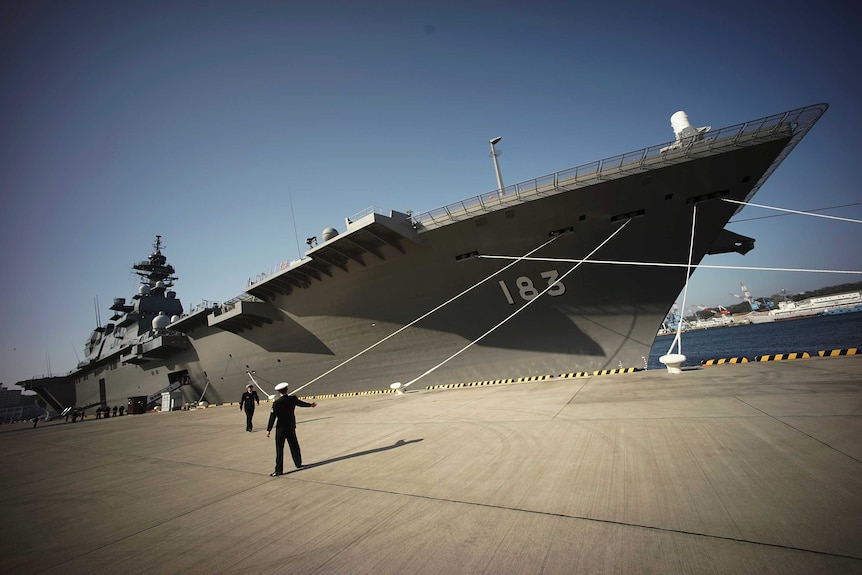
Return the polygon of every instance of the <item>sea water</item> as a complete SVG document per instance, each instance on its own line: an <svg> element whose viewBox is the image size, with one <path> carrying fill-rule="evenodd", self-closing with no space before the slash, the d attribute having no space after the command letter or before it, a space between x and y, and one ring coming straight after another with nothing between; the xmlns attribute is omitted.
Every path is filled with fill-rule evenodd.
<svg viewBox="0 0 862 575"><path fill-rule="evenodd" d="M681 333L682 353L688 359L681 365L686 366L700 365L702 360L742 357L754 362L755 356L807 352L813 357L818 351L857 348L862 352L862 312L844 314L730 327L721 327ZM656 337L651 350L648 365L648 369L665 369L657 359L666 354L673 341L674 335Z"/></svg>

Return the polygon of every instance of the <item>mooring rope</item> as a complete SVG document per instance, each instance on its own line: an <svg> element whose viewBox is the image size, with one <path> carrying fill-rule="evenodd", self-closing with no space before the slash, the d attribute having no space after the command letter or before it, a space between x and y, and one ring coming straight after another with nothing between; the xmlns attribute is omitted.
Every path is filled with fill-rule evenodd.
<svg viewBox="0 0 862 575"><path fill-rule="evenodd" d="M223 380L226 373L230 369L231 365L234 361L231 355L229 355L228 359L225 366L221 379ZM207 376L206 380L206 384L202 393L197 403L199 404L203 399L208 388L210 383L210 380ZM239 369L239 366L236 367Z"/></svg>
<svg viewBox="0 0 862 575"><path fill-rule="evenodd" d="M206 378L206 384L200 397L197 403L198 404L200 404L204 397L210 383L210 382L209 378Z"/></svg>
<svg viewBox="0 0 862 575"><path fill-rule="evenodd" d="M582 264L578 263L559 277L556 281L552 282L542 291L493 327L452 355L438 364L402 386L405 388L433 372L468 349L507 322L513 317L522 311L559 283ZM622 230L632 220L629 219L600 244L588 254L588 258L598 251Z"/></svg>
<svg viewBox="0 0 862 575"><path fill-rule="evenodd" d="M862 223L862 220L855 219L836 216L831 216L823 214L817 214L810 212L781 208L770 206L735 200L727 198L722 198L722 201L739 205L756 207L778 211L797 214L849 222L854 223Z"/></svg>
<svg viewBox="0 0 862 575"><path fill-rule="evenodd" d="M346 360L318 376L296 389L293 393L296 393L357 358L393 337L468 293L474 289L498 275L534 253L550 244L560 237L560 235L554 235L550 239L539 246L531 250L519 258L471 286L434 308L375 343L359 352Z"/></svg>
<svg viewBox="0 0 862 575"><path fill-rule="evenodd" d="M593 260L589 258L600 249L627 225L632 220L628 220L583 259L553 258L532 258L532 254L548 245L560 236L556 235L546 242L522 256L482 255L474 256L480 259L512 259L511 263L483 279L407 324L299 387L293 393L298 392L347 364L468 293L521 261L539 261L573 263L574 266L530 300L496 325L454 354L407 383L403 387L409 386L447 363L480 341L519 313L560 282L583 263L596 264L665 267L686 267L686 277L683 293L683 310L685 307L688 287L691 274L697 208L696 203L693 207L691 233L688 262L684 264L656 262L643 262L612 260ZM834 270L794 268L777 268L742 266L698 265L699 268L720 269L848 274L862 274L862 271ZM862 224L861 220L781 208L722 198L726 202L797 214ZM675 345L681 355L681 343L682 321L667 353L670 354ZM257 382L249 373L250 377L262 392L266 393Z"/></svg>
<svg viewBox="0 0 862 575"><path fill-rule="evenodd" d="M265 391L260 385L255 378L252 370L247 370L246 373L254 385L270 400L274 399L274 394L270 394ZM266 381L264 378L260 378L263 379ZM266 382L271 383L272 382Z"/></svg>
<svg viewBox="0 0 862 575"><path fill-rule="evenodd" d="M779 214L774 214L744 218L734 219L727 223L733 224L752 221L782 217L785 217L792 214L784 213ZM835 209L859 206L862 202L854 202L854 203L830 206L808 210L809 213L818 212Z"/></svg>
<svg viewBox="0 0 862 575"><path fill-rule="evenodd" d="M582 263L608 265L642 266L659 267L688 267L687 263L648 262L617 260L602 260L559 258L542 258L531 257L522 259L526 261L550 262L559 263ZM708 265L698 264L696 268L759 271L801 272L844 274L862 274L860 270L840 270L797 268L781 268L746 266ZM505 260L517 258L515 256L492 255L479 255L480 259L501 259Z"/></svg>
<svg viewBox="0 0 862 575"><path fill-rule="evenodd" d="M682 305L681 309L685 309L688 288L691 275L691 263L693 255L693 251L695 232L697 208L697 203L693 204L690 243L688 261L686 269L686 275L683 293ZM673 339L666 355L670 355L675 345L677 346L677 353L682 356L681 337L683 321L679 321L677 327L677 331Z"/></svg>

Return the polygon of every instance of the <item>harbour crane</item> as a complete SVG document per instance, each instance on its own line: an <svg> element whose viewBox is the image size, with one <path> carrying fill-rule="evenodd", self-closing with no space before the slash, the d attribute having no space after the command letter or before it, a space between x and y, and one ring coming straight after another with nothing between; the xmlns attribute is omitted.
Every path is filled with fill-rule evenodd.
<svg viewBox="0 0 862 575"><path fill-rule="evenodd" d="M756 311L760 309L760 304L752 298L749 290L745 284L741 282L740 285L743 293L743 297L737 294L731 293L729 294L748 303L752 311Z"/></svg>

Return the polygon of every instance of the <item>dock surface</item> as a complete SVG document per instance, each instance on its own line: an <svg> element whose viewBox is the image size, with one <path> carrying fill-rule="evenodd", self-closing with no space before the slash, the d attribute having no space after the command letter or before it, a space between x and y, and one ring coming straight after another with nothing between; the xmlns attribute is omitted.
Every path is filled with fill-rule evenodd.
<svg viewBox="0 0 862 575"><path fill-rule="evenodd" d="M245 431L245 416L234 406L79 421L0 426L0 452L3 458L0 572L12 574L291 573L301 574L602 573L862 573L862 355L707 367L672 375L662 370L547 381L318 400L317 408L297 409L297 431L307 467L294 471L286 448L286 475L273 478L274 442L264 437L269 405L259 406L252 434Z"/></svg>

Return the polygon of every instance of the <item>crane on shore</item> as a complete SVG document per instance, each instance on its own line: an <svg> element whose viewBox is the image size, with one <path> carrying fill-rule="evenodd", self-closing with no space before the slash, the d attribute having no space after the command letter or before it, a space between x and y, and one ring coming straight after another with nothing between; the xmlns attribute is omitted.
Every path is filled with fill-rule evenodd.
<svg viewBox="0 0 862 575"><path fill-rule="evenodd" d="M760 308L760 304L753 299L747 286L742 282L740 284L743 294L742 296L732 293L729 294L748 303L752 311L758 311Z"/></svg>

